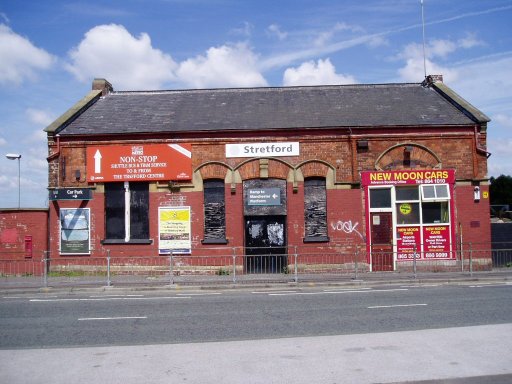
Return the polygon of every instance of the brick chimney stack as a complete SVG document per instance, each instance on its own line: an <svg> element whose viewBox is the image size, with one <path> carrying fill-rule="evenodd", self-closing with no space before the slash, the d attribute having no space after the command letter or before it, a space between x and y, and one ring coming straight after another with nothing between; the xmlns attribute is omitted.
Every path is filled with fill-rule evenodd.
<svg viewBox="0 0 512 384"><path fill-rule="evenodd" d="M92 86L92 90L101 90L102 92L102 96L106 96L109 92L113 92L114 90L112 84L110 83L105 79L104 79L97 78L93 80Z"/></svg>
<svg viewBox="0 0 512 384"><path fill-rule="evenodd" d="M443 83L443 75L439 74L435 75L428 75L427 77L427 81L429 84L439 82Z"/></svg>

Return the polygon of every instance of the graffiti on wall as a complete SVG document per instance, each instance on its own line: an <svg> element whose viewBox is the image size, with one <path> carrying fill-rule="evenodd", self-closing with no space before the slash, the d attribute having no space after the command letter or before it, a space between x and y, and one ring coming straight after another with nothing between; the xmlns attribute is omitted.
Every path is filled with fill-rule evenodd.
<svg viewBox="0 0 512 384"><path fill-rule="evenodd" d="M351 220L346 221L340 220L336 221L338 222L331 222L331 226L332 230L336 231L340 231L345 233L348 234L357 234L364 242L364 236L359 232L357 228L359 224L358 222L353 223Z"/></svg>

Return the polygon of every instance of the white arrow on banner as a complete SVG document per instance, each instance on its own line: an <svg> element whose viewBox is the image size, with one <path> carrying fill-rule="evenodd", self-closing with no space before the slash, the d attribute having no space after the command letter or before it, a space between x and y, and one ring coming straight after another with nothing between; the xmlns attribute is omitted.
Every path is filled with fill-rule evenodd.
<svg viewBox="0 0 512 384"><path fill-rule="evenodd" d="M168 144L169 147L175 150L180 153L189 158L191 158L191 152L185 148L177 144Z"/></svg>
<svg viewBox="0 0 512 384"><path fill-rule="evenodd" d="M94 155L95 165L95 172L96 174L101 173L101 162L102 156L99 150L99 148Z"/></svg>

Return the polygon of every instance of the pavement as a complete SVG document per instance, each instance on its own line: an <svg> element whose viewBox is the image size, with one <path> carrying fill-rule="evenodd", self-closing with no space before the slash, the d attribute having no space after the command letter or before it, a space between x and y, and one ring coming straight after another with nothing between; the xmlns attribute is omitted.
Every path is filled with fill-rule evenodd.
<svg viewBox="0 0 512 384"><path fill-rule="evenodd" d="M348 335L180 344L97 347L15 350L0 350L0 382L9 384L26 383L79 384L84 383L155 383L226 383L263 383L325 384L344 383L408 383L426 380L425 383L489 383L502 384L512 382L511 347L508 337L512 332L512 324L493 325L412 331Z"/></svg>
<svg viewBox="0 0 512 384"><path fill-rule="evenodd" d="M5 295L16 293L53 292L104 291L172 290L181 289L205 290L257 288L268 287L281 287L338 286L368 286L402 284L461 284L507 282L512 282L512 267L498 270L472 272L425 272L415 275L411 273L397 272L375 272L360 274L356 277L349 275L299 275L298 282L294 281L293 276L280 274L262 275L240 275L235 283L231 276L215 276L207 278L199 276L187 276L170 282L169 277L161 279L137 276L123 276L113 281L108 285L106 280L96 278L89 276L51 278L45 283L41 277L0 277L0 293Z"/></svg>

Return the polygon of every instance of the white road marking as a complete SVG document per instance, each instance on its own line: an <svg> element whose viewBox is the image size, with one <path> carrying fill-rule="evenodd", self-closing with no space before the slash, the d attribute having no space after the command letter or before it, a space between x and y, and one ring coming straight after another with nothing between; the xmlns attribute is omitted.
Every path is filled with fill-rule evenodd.
<svg viewBox="0 0 512 384"><path fill-rule="evenodd" d="M508 282L503 282L505 283L483 283L476 285L470 285L469 288L477 288L494 287L503 287L503 286L512 284L512 283Z"/></svg>
<svg viewBox="0 0 512 384"><path fill-rule="evenodd" d="M371 290L373 289L369 287L365 287L363 288L356 288L358 289L352 288L338 288L326 289L322 290L325 292L329 292L346 291L356 291L354 290L360 291L367 290Z"/></svg>
<svg viewBox="0 0 512 384"><path fill-rule="evenodd" d="M399 288L397 289L388 289L376 290L372 289L368 290L355 290L333 291L311 292L305 292L283 293L268 293L269 296L281 296L304 295L312 295L331 294L335 294L358 293L363 293L384 292L405 291L409 290L404 288Z"/></svg>
<svg viewBox="0 0 512 384"><path fill-rule="evenodd" d="M376 306L372 306L366 307L369 309L389 308L402 307L409 307L422 306L426 306L429 304L422 303L420 304L404 304L388 305Z"/></svg>
<svg viewBox="0 0 512 384"><path fill-rule="evenodd" d="M147 319L147 316L140 316L138 317L107 317L89 318L79 318L78 321L87 321L106 320L116 320L135 319Z"/></svg>
<svg viewBox="0 0 512 384"><path fill-rule="evenodd" d="M4 296L3 299L37 299L37 297L31 297L13 296ZM46 298L56 298L59 296L43 296Z"/></svg>
<svg viewBox="0 0 512 384"><path fill-rule="evenodd" d="M293 290L287 290L285 291L254 291L250 293L255 294L274 294L284 293L282 294L291 293L296 293L299 291Z"/></svg>
<svg viewBox="0 0 512 384"><path fill-rule="evenodd" d="M116 297L143 297L145 296L140 294L136 295L123 295L117 294L119 295L93 295L88 297L93 298L99 298Z"/></svg>
<svg viewBox="0 0 512 384"><path fill-rule="evenodd" d="M177 296L191 296L189 297L196 296L207 296L216 295L220 295L223 293L215 292L213 293L178 293Z"/></svg>
<svg viewBox="0 0 512 384"><path fill-rule="evenodd" d="M191 298L188 296L173 296L169 297L119 297L97 298L84 298L62 299L31 299L30 302L60 302L93 301L104 301L127 300L149 300L172 299L182 299Z"/></svg>

